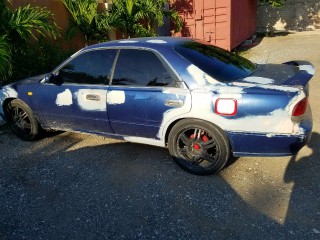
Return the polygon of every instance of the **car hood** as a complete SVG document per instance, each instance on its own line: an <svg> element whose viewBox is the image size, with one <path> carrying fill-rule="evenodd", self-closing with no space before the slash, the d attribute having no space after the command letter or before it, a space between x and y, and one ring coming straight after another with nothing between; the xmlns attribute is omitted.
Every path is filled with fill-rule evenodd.
<svg viewBox="0 0 320 240"><path fill-rule="evenodd" d="M258 64L256 69L250 76L246 77L243 81L252 83L261 84L285 85L298 86L305 86L315 73L315 69L311 63L304 61L291 61L293 62L288 62L281 64Z"/></svg>

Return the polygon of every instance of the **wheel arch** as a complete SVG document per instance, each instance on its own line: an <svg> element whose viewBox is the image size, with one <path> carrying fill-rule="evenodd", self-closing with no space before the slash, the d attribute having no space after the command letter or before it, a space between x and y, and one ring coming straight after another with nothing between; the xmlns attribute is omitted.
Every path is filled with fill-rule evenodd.
<svg viewBox="0 0 320 240"><path fill-rule="evenodd" d="M196 118L180 118L175 120L167 127L165 135L165 142L166 146L168 144L168 140L170 133L172 129L178 122L183 121L192 121L194 120L206 122L206 123L211 124L220 129L225 135L226 139L227 139L232 152L234 151L234 147L232 141L229 137L226 131L224 130L219 126L212 122L207 121L202 119Z"/></svg>
<svg viewBox="0 0 320 240"><path fill-rule="evenodd" d="M165 145L167 145L168 141L169 135L171 131L174 126L175 125L180 121L184 119L187 119L185 118L182 118L174 120L171 124L170 122L170 124L167 128L165 134Z"/></svg>
<svg viewBox="0 0 320 240"><path fill-rule="evenodd" d="M23 140L28 141L35 140L42 136L42 130L41 125L38 120L33 111L29 106L29 105L22 100L18 98L7 98L3 103L2 107L4 108L4 113L6 120L9 124L16 135ZM17 109L17 111L14 111L14 114L11 113L13 109Z"/></svg>
<svg viewBox="0 0 320 240"><path fill-rule="evenodd" d="M170 154L178 165L188 172L199 175L205 175L214 173L220 171L225 166L232 156L232 148L229 137L226 131L222 129L214 123L203 119L195 118L185 118L179 119L170 124L170 131L167 131L167 144ZM208 149L205 142L207 142L212 145ZM205 141L200 135L209 137ZM181 133L184 137L180 139ZM201 165L203 161L205 165ZM193 135L198 137L192 137Z"/></svg>
<svg viewBox="0 0 320 240"><path fill-rule="evenodd" d="M25 104L26 105L31 109L29 105L25 102L22 100L18 98L12 97L8 98L6 98L3 102L2 106L5 119L3 120L7 121L8 119L8 110L7 108L8 104L14 100L18 100ZM35 116L39 123L42 128L42 125L37 115L35 115Z"/></svg>
<svg viewBox="0 0 320 240"><path fill-rule="evenodd" d="M8 119L8 111L7 107L10 102L18 98L14 98L10 97L12 98L6 98L3 102L2 106L4 117L7 119L3 119L7 121Z"/></svg>

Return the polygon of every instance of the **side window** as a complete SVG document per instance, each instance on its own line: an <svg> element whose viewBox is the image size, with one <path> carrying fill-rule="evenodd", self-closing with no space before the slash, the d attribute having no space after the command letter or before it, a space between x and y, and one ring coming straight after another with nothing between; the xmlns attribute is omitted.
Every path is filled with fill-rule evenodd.
<svg viewBox="0 0 320 240"><path fill-rule="evenodd" d="M153 52L145 50L127 49L121 49L117 62L114 74L112 81L112 85L118 85L141 86L165 86L173 84L173 79L161 61Z"/></svg>
<svg viewBox="0 0 320 240"><path fill-rule="evenodd" d="M88 84L108 84L111 76L111 71L117 51L118 50L111 49L109 50L97 50L86 52L78 56L72 60L59 70L59 77L62 83Z"/></svg>

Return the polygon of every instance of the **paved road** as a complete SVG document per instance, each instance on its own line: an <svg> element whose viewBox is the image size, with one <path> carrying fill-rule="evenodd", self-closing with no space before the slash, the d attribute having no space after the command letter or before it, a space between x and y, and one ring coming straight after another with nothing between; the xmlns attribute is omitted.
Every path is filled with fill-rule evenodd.
<svg viewBox="0 0 320 240"><path fill-rule="evenodd" d="M315 121L314 132L310 143L296 157L266 158L239 158L218 175L201 177L186 173L173 163L166 149L128 143L97 136L68 133L54 134L37 142L23 142L16 138L6 126L0 127L0 239L185 239L320 239L320 206L319 151L320 139L319 86L320 76L318 72L311 83L311 101ZM320 32L306 32L263 39L261 43L246 53L249 58L259 62L282 62L294 59L310 60L320 70Z"/></svg>

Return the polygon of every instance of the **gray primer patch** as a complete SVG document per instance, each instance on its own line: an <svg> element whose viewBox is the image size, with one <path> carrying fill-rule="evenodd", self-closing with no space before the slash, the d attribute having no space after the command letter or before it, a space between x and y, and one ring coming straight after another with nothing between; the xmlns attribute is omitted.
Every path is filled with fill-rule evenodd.
<svg viewBox="0 0 320 240"><path fill-rule="evenodd" d="M139 41L131 40L122 40L124 41L119 41L119 43L135 43Z"/></svg>
<svg viewBox="0 0 320 240"><path fill-rule="evenodd" d="M107 98L107 103L111 105L120 104L126 103L125 102L125 93L124 91L114 90L109 92L108 91Z"/></svg>
<svg viewBox="0 0 320 240"><path fill-rule="evenodd" d="M250 76L246 78L245 77L244 81L252 83L263 84L273 84L274 82L274 80L269 78L259 77L254 76L250 77Z"/></svg>
<svg viewBox="0 0 320 240"><path fill-rule="evenodd" d="M300 70L304 70L305 71L311 75L314 75L315 73L315 68L311 65L300 65L299 68Z"/></svg>
<svg viewBox="0 0 320 240"><path fill-rule="evenodd" d="M187 69L188 73L192 76L193 80L197 82L198 85L203 86L210 84L217 84L221 83L219 82L204 72L196 66L193 64L192 64L187 67Z"/></svg>
<svg viewBox="0 0 320 240"><path fill-rule="evenodd" d="M10 86L6 86L1 89L0 90L0 113L4 114L3 113L2 105L5 99L10 98L16 98L18 97L18 93Z"/></svg>
<svg viewBox="0 0 320 240"><path fill-rule="evenodd" d="M73 101L72 100L72 94L70 90L68 89L67 89L63 92L58 94L56 100L56 105L61 106L68 106L72 105Z"/></svg>
<svg viewBox="0 0 320 240"><path fill-rule="evenodd" d="M166 41L158 39L153 39L155 40L148 40L145 42L152 43L161 44L168 43Z"/></svg>
<svg viewBox="0 0 320 240"><path fill-rule="evenodd" d="M97 89L79 89L74 95L77 100L79 107L84 110L89 111L106 111L106 100L107 90ZM89 97L90 95L95 97L94 100L88 99L88 95Z"/></svg>

